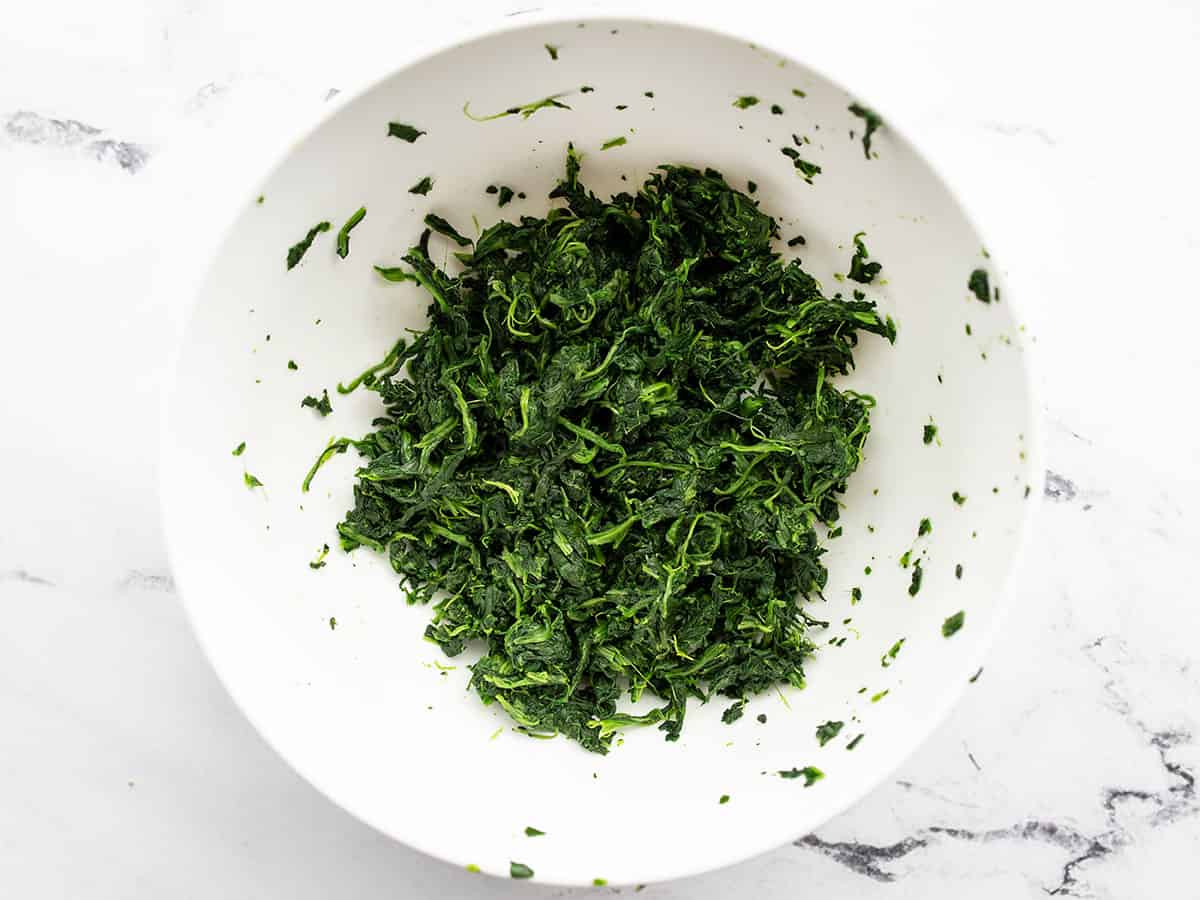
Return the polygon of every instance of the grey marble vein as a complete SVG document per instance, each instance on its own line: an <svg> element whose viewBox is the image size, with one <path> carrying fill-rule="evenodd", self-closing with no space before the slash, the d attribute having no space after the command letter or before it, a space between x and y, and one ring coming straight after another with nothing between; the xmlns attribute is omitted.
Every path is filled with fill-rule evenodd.
<svg viewBox="0 0 1200 900"><path fill-rule="evenodd" d="M14 141L28 145L64 148L78 148L99 162L114 163L130 174L138 172L149 161L150 155L148 148L136 143L97 137L103 133L103 129L74 119L57 119L26 110L22 110L10 115L4 123L4 130L7 136Z"/></svg>
<svg viewBox="0 0 1200 900"><path fill-rule="evenodd" d="M1048 499L1058 502L1068 502L1074 500L1078 493L1078 489L1072 481L1061 475L1050 470L1045 471L1044 496Z"/></svg>
<svg viewBox="0 0 1200 900"><path fill-rule="evenodd" d="M815 850L855 872L878 882L894 882L897 876L884 868L883 864L893 862L929 845L929 839L920 837L909 837L890 845L875 845L856 842L827 842L814 835L808 835L796 841L794 845Z"/></svg>
<svg viewBox="0 0 1200 900"><path fill-rule="evenodd" d="M174 593L176 589L174 579L170 574L149 572L140 570L130 570L121 580L119 586L124 589L133 589Z"/></svg>
<svg viewBox="0 0 1200 900"><path fill-rule="evenodd" d="M1195 773L1170 757L1173 749L1193 743L1193 735L1182 727L1154 728L1136 715L1128 698L1121 692L1113 665L1102 660L1097 651L1112 644L1119 658L1127 654L1122 640L1105 636L1081 648L1106 677L1104 689L1110 700L1109 707L1128 723L1158 755L1159 763L1170 778L1168 788L1158 791L1120 786L1105 787L1099 799L1105 814L1104 827L1090 834L1062 821L1051 819L1030 819L1006 827L980 830L938 825L927 826L893 844L877 845L853 841L831 842L812 834L796 841L795 845L821 853L852 871L876 881L891 882L901 877L887 866L944 840L989 844L1001 841L1032 841L1055 846L1069 853L1055 885L1043 889L1049 896L1085 896L1082 869L1089 863L1115 854L1135 841L1129 826L1121 822L1120 812L1128 804L1148 804L1154 811L1144 821L1151 827L1163 826L1200 812ZM917 787L908 782L897 783L909 790Z"/></svg>
<svg viewBox="0 0 1200 900"><path fill-rule="evenodd" d="M50 580L32 573L24 569L17 569L0 572L0 582L12 581L16 582L49 587L54 587L55 583Z"/></svg>
<svg viewBox="0 0 1200 900"><path fill-rule="evenodd" d="M1013 137L1032 136L1048 146L1056 146L1057 142L1045 129L1035 126L1011 123L995 122L988 122L983 126L989 130L1005 136Z"/></svg>

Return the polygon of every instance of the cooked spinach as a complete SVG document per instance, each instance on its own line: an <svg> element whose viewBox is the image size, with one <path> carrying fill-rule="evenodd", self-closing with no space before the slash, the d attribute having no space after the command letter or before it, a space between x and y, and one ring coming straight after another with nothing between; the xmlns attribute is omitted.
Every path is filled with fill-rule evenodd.
<svg viewBox="0 0 1200 900"><path fill-rule="evenodd" d="M388 136L396 137L409 143L413 143L422 135L428 133L411 125L397 122L388 122Z"/></svg>
<svg viewBox="0 0 1200 900"><path fill-rule="evenodd" d="M862 137L864 155L867 159L871 159L871 145L873 133L883 124L882 118L872 110L858 103L853 103L848 108L853 115L863 119L865 128Z"/></svg>
<svg viewBox="0 0 1200 900"><path fill-rule="evenodd" d="M731 104L738 109L746 109L755 106L760 102L759 98L752 96L740 96Z"/></svg>
<svg viewBox="0 0 1200 900"><path fill-rule="evenodd" d="M777 773L781 778L790 779L804 778L805 783L804 787L808 787L824 777L824 773L818 768L811 766L806 766L802 768L794 768L787 770L781 770Z"/></svg>
<svg viewBox="0 0 1200 900"><path fill-rule="evenodd" d="M408 192L417 195L428 195L434 183L432 176L426 175L408 189Z"/></svg>
<svg viewBox="0 0 1200 900"><path fill-rule="evenodd" d="M546 43L544 47L552 60L557 61L558 59L559 47Z"/></svg>
<svg viewBox="0 0 1200 900"><path fill-rule="evenodd" d="M323 417L327 416L332 413L333 409L329 399L327 390L323 390L321 398L310 395L306 396L301 402L302 408L311 408L315 410Z"/></svg>
<svg viewBox="0 0 1200 900"><path fill-rule="evenodd" d="M525 835L529 837L541 836L545 835L545 832L531 826L526 826L524 830Z"/></svg>
<svg viewBox="0 0 1200 900"><path fill-rule="evenodd" d="M571 109L569 105L561 102L558 98L567 95L560 92L526 104L510 107L498 113L484 116L475 116L469 110L469 102L464 104L463 111L466 116L474 121L480 122L489 121L513 115L521 115L522 118L527 119L540 110L548 108Z"/></svg>
<svg viewBox="0 0 1200 900"><path fill-rule="evenodd" d="M812 180L813 176L820 174L822 170L819 165L809 162L801 158L799 153L794 147L783 147L780 152L792 160L794 168L804 177L807 183L812 184Z"/></svg>
<svg viewBox="0 0 1200 900"><path fill-rule="evenodd" d="M241 456L244 452L247 446L245 441L242 441L236 446L232 452L232 455L236 457Z"/></svg>
<svg viewBox="0 0 1200 900"><path fill-rule="evenodd" d="M987 271L983 269L974 269L971 274L968 281L968 289L975 295L977 299L986 304L991 302L992 299L989 282L989 277Z"/></svg>
<svg viewBox="0 0 1200 900"><path fill-rule="evenodd" d="M534 873L530 867L522 863L514 861L510 861L510 877L516 879L524 879L533 877Z"/></svg>
<svg viewBox="0 0 1200 900"><path fill-rule="evenodd" d="M365 207L359 207L344 224L337 234L336 252L339 258L345 258L349 253L349 239L350 231L360 223L366 215L366 211Z"/></svg>
<svg viewBox="0 0 1200 900"><path fill-rule="evenodd" d="M319 223L308 231L305 237L290 248L287 253L287 269L290 270L298 264L310 248L316 236L331 229L331 225L327 220Z"/></svg>
<svg viewBox="0 0 1200 900"><path fill-rule="evenodd" d="M856 282L866 284L873 282L883 266L878 262L867 262L869 253L862 239L865 235L865 231L855 234L853 239L855 250L847 277Z"/></svg>
<svg viewBox="0 0 1200 900"><path fill-rule="evenodd" d="M506 185L500 187L498 194L498 207L502 207L508 204L514 197L514 192L512 188Z"/></svg>
<svg viewBox="0 0 1200 900"><path fill-rule="evenodd" d="M923 572L920 560L914 561L910 584L908 590L909 595L915 597L921 588L923 579Z"/></svg>
<svg viewBox="0 0 1200 900"><path fill-rule="evenodd" d="M948 638L956 634L963 626L965 619L965 611L960 611L945 619L942 625L941 629L943 637Z"/></svg>
<svg viewBox="0 0 1200 900"><path fill-rule="evenodd" d="M626 137L622 136L618 136L610 139L604 142L601 147L601 150L606 150L611 148L625 145L627 141Z"/></svg>
<svg viewBox="0 0 1200 900"><path fill-rule="evenodd" d="M895 340L895 325L870 302L825 296L815 278L774 250L777 222L714 170L664 164L636 191L601 200L582 185L579 154L569 146L565 176L550 194L566 206L486 228L453 276L432 262L426 232L398 266L376 267L388 281L416 281L431 297L429 325L339 391L365 385L384 406L369 435L331 441L310 470L303 489L325 461L353 446L361 456L352 508L337 528L345 551L366 546L387 555L410 601L435 604L426 636L453 657L471 644L484 650L469 682L485 704L498 703L527 735L565 734L592 751L607 752L618 729L656 724L671 741L680 735L689 698L733 697L737 716L746 697L783 683L804 685L803 664L814 649L806 630L824 626L800 605L827 584L819 536L837 523L840 496L863 456L873 399L836 386L830 377L849 371L860 331ZM625 692L633 700L653 694L662 703L641 716L617 710Z"/></svg>
<svg viewBox="0 0 1200 900"><path fill-rule="evenodd" d="M264 486L263 482L254 475L246 471L243 478L245 486L250 489Z"/></svg>
<svg viewBox="0 0 1200 900"><path fill-rule="evenodd" d="M896 658L901 650L905 642L906 638L901 638L897 640L881 658L881 666L885 668L889 667Z"/></svg>
<svg viewBox="0 0 1200 900"><path fill-rule="evenodd" d="M840 721L827 721L816 728L816 737L819 743L822 747L839 734L844 726L844 722Z"/></svg>
<svg viewBox="0 0 1200 900"><path fill-rule="evenodd" d="M314 570L318 570L326 565L325 559L330 549L329 544L324 544L315 559L309 563L309 567Z"/></svg>
<svg viewBox="0 0 1200 900"><path fill-rule="evenodd" d="M468 246L473 242L459 233L448 221L437 215L431 213L424 216L424 223L426 227L451 239L460 246Z"/></svg>

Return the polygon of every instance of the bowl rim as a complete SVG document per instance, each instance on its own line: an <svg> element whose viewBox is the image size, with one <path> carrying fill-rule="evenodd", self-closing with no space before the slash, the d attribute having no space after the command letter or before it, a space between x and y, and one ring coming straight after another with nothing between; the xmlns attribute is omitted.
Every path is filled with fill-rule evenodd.
<svg viewBox="0 0 1200 900"><path fill-rule="evenodd" d="M297 150L346 106L430 58L503 34L570 22L614 24L628 22L693 31L720 38L750 43L809 71L850 94L849 82L780 48L774 39L755 33L752 26L711 24L709 17L668 10L650 13L626 0L618 0L602 10L576 3L552 10L532 9L480 17L476 25L449 24L399 62L340 92L316 113L273 141L267 165L245 172L221 199L254 197ZM812 823L773 830L751 850L711 855L686 867L648 868L643 875L608 881L610 887L659 882L704 874L760 856L809 834L854 806L894 774L940 729L967 689L966 678L942 693L933 705L927 728L899 738L890 761L842 792L842 797ZM190 279L180 294L186 298L179 309L160 388L157 485L159 517L168 567L174 574L181 552L171 537L167 457L173 396L187 334L199 308L202 290L242 210L241 203L229 203L229 209L216 217L200 246L190 245ZM234 705L268 747L314 789L339 808L376 831L423 854L460 868L472 861L449 848L425 843L419 827L402 835L342 801L326 787L323 776L300 765L275 740L241 698L233 682L226 677L202 630L184 584L177 580L177 596L189 626L203 654ZM1010 564L997 594L996 610L969 660L969 669L981 669L1015 601L1015 586L1027 559L1040 502L1026 502ZM1023 379L1028 403L1029 428L1025 434L1026 468L1036 479L1044 470L1044 458L1040 368L1031 340L1021 342ZM925 166L976 234L985 235L956 185L908 133L887 116L889 135ZM1002 291L1015 322L1023 321L1019 297L1016 301L993 257L992 280ZM571 879L532 877L532 882L565 887L592 887L592 877L581 875ZM507 874L482 864L480 873L503 879Z"/></svg>

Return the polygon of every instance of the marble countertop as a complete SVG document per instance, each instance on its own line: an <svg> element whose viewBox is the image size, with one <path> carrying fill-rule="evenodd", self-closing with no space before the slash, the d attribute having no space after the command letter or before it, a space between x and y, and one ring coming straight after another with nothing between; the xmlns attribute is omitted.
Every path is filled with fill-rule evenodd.
<svg viewBox="0 0 1200 900"><path fill-rule="evenodd" d="M1200 535L1200 433L1192 417L1200 356L1175 342L1200 323L1192 272L1200 256L1194 86L1200 82L1200 10L1192 3L1091 4L935 2L773 5L745 0L735 5L739 21L771 21L776 43L837 77L903 125L968 199L1029 318L1040 367L1048 462L1040 519L1012 612L978 683L918 754L864 801L796 844L704 877L645 887L645 900L753 896L995 898L1054 895L1109 898L1195 895L1191 863L1200 840L1200 610L1190 581ZM429 859L370 830L319 796L266 747L228 699L189 633L165 560L155 492L158 401L172 325L184 303L156 263L177 247L190 206L239 154L243 163L273 125L313 116L333 91L380 73L435 36L514 12L513 4L346 1L319 11L255 0L115 0L101 4L54 0L28 6L0 35L0 266L0 369L5 385L0 453L0 886L18 898L557 896L580 893L479 878ZM691 4L690 16L719 24L730 8Z"/></svg>

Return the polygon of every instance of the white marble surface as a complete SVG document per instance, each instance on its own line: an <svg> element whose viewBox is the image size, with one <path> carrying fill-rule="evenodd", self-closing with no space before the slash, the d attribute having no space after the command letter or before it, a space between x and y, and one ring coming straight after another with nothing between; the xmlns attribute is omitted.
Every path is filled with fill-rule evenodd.
<svg viewBox="0 0 1200 900"><path fill-rule="evenodd" d="M948 721L889 783L811 837L725 871L643 890L651 898L847 896L949 898L1200 896L1190 867L1200 842L1200 607L1193 588L1200 533L1200 433L1194 415L1200 356L1191 347L1200 312L1193 273L1200 255L1195 88L1200 81L1200 7L1193 1L1146 0L1139 4L876 2L771 5L746 1L690 11L709 23L733 14L850 86L907 129L967 196L1029 318L1039 353L1050 473L1016 604L983 675ZM184 301L159 263L188 233L181 224L231 165L244 164L274 127L318 111L331 89L356 85L442 33L514 10L515 3L393 4L354 0L308 10L253 0L52 0L24 6L0 34L0 377L0 895L17 898L555 896L578 893L474 877L394 844L330 805L273 756L233 707L196 647L174 596L157 519L155 446L167 337Z"/></svg>

